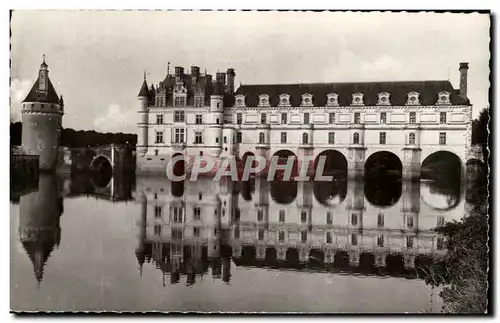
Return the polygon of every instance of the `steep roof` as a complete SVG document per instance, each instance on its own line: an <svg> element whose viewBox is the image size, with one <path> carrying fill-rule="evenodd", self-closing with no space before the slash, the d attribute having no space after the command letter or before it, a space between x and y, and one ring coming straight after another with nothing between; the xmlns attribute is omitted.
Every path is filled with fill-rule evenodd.
<svg viewBox="0 0 500 323"><path fill-rule="evenodd" d="M144 80L141 87L140 91L138 95L138 97L148 97L149 99L150 94L147 83L146 79L144 79Z"/></svg>
<svg viewBox="0 0 500 323"><path fill-rule="evenodd" d="M37 95L39 87L39 78L37 78L37 79L26 97L22 102L38 102L53 103L58 104L59 102L59 98L50 80L50 78L48 78L48 91L46 96L44 97L37 97Z"/></svg>
<svg viewBox="0 0 500 323"><path fill-rule="evenodd" d="M338 94L338 102L340 106L349 106L352 102L352 94L359 92L363 94L363 99L364 105L376 105L378 101L378 94L384 92L390 93L390 105L405 105L407 101L407 95L411 92L417 92L420 94L419 98L421 105L434 105L437 100L439 92L446 91L450 93L450 102L454 105L470 105L469 99L464 100L454 88L449 81L400 81L398 82L369 82L347 83L315 83L293 84L246 85L242 85L237 89L236 94L241 94L246 96L246 106L258 106L258 96L264 94L269 95L270 106L277 106L279 102L279 95L284 94L290 95L290 105L295 106L300 105L302 95L308 93L313 95L313 102L314 106L325 106L328 94L333 93Z"/></svg>

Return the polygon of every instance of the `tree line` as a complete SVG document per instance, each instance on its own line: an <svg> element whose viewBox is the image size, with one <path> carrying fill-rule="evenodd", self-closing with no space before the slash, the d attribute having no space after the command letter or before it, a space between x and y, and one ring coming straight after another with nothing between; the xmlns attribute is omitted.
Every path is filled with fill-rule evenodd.
<svg viewBox="0 0 500 323"><path fill-rule="evenodd" d="M102 133L91 130L76 130L69 128L62 128L60 145L63 146L73 148L80 148L90 146L110 144L130 144L135 146L137 141L137 134L117 133ZM21 145L22 133L22 123L20 122L10 123L10 144L13 146L17 146Z"/></svg>

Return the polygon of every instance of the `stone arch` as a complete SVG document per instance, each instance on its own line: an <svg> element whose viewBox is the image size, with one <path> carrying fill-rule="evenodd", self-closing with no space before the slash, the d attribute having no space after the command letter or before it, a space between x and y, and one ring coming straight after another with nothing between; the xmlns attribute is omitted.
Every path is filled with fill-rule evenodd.
<svg viewBox="0 0 500 323"><path fill-rule="evenodd" d="M338 181L326 182L313 182L313 194L316 201L320 204L324 206L330 207L340 205L345 199L347 195L347 181Z"/></svg>
<svg viewBox="0 0 500 323"><path fill-rule="evenodd" d="M320 152L316 157L314 161L314 168L315 176L318 171L319 161L321 157L325 157L325 163L321 175L329 176L333 176L335 181L342 180L346 180L348 171L348 160L344 154L337 150L332 149L328 149Z"/></svg>
<svg viewBox="0 0 500 323"><path fill-rule="evenodd" d="M181 176L185 175L186 171L186 161L184 155L180 153L174 153L171 158L174 159L174 158L178 158L178 156L182 156L182 159L175 162L175 163L173 166L170 162L168 167L172 167L173 174L176 176Z"/></svg>
<svg viewBox="0 0 500 323"><path fill-rule="evenodd" d="M365 178L364 193L367 200L370 204L379 207L389 207L395 205L401 197L402 193L402 172L403 166L400 158L395 153L388 151L379 151L370 155L365 162Z"/></svg>
<svg viewBox="0 0 500 323"><path fill-rule="evenodd" d="M466 174L463 174L463 162L459 156L453 152L446 150L439 150L431 153L421 160L421 178L426 179L443 181L460 182L461 178Z"/></svg>
<svg viewBox="0 0 500 323"><path fill-rule="evenodd" d="M280 165L286 165L289 158L295 159L294 160L292 168L290 181L291 180L298 174L298 159L296 154L290 150L286 149L281 149L274 152L271 158L279 157L278 158L277 164ZM283 179L283 174L284 176L285 171L281 170L276 170L275 175L273 179L274 181Z"/></svg>
<svg viewBox="0 0 500 323"><path fill-rule="evenodd" d="M110 161L107 156L102 155L98 155L94 157L91 163L90 168L92 171L92 181L95 186L99 188L104 188L110 183L113 176L113 167Z"/></svg>
<svg viewBox="0 0 500 323"><path fill-rule="evenodd" d="M372 153L366 160L365 165L365 176L392 176L400 178L402 177L403 164L399 156L390 151L384 150Z"/></svg>

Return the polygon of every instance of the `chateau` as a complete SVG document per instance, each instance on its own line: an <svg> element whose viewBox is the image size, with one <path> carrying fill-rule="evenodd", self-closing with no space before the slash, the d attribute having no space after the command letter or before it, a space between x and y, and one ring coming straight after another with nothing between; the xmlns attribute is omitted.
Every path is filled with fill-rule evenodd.
<svg viewBox="0 0 500 323"><path fill-rule="evenodd" d="M468 63L461 63L459 67L460 77L459 89L455 89L449 81L426 81L386 82L242 85L235 89L235 71L231 68L225 73L217 72L214 81L211 74L202 74L199 67L192 65L190 74L186 74L183 67L175 67L175 75L168 73L163 81L149 87L145 78L138 95L138 116L137 169L139 173L155 172L164 173L170 159L178 153L188 157L203 155L221 159L235 156L240 161L251 155L264 156L268 161L273 155L317 158L322 155L339 160L345 167L349 177L365 174L365 164L387 154L399 162L403 178L419 178L422 164L428 157L443 152L453 154L460 163L460 172L464 172L471 144L472 107L467 96L467 81Z"/></svg>

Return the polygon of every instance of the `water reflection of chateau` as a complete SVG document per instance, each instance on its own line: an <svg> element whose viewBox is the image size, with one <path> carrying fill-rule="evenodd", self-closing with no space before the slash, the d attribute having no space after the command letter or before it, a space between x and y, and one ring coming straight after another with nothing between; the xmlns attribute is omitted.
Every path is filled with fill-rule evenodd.
<svg viewBox="0 0 500 323"><path fill-rule="evenodd" d="M61 181L55 175L47 174L40 174L37 191L24 195L20 197L19 232L19 238L30 259L33 264L35 277L38 282L42 280L44 271L44 267L54 247L58 247L61 239L61 229L59 223L60 217L63 212L63 200L60 194L61 190Z"/></svg>
<svg viewBox="0 0 500 323"><path fill-rule="evenodd" d="M175 183L163 178L138 178L135 198L141 205L141 222L138 247L136 253L141 269L145 262L153 262L164 274L168 274L172 283L179 282L181 274L186 275L188 284L194 283L197 274L204 275L210 266L212 275L229 282L231 258L237 266L251 266L298 269L356 272L367 274L408 274L420 263L427 263L434 258L445 254L443 237L439 236L433 229L452 219L460 219L464 214L464 203L461 191L437 190L429 183L402 182L375 184L356 181L332 183L292 182L272 183L259 179L251 183L214 182L208 179L195 182Z"/></svg>

